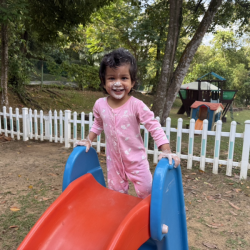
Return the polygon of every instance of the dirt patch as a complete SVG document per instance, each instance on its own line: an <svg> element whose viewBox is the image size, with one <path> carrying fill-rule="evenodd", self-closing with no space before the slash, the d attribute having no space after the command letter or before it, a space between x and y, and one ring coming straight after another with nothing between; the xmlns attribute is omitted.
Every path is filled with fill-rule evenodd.
<svg viewBox="0 0 250 250"><path fill-rule="evenodd" d="M34 141L14 141L2 140L0 143L0 203L0 249L16 249L30 229L45 210L61 193L62 180L65 164L72 149L65 149L63 144ZM232 177L226 177L222 170L219 175L210 174L212 169L206 166L207 173L200 172L194 165L194 170L186 170L186 161L182 161L182 170L186 207L188 231L189 249L193 250L198 249L250 249L250 181L240 181L237 173ZM105 166L106 162L105 156L102 154L98 157L106 177L106 170ZM130 194L135 195L134 189L131 186ZM151 169L153 173L155 167L151 163Z"/></svg>

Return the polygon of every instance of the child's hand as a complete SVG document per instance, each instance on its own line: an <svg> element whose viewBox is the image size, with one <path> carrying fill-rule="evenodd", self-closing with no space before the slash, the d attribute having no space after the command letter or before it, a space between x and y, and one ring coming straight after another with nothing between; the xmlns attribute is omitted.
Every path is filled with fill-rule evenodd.
<svg viewBox="0 0 250 250"><path fill-rule="evenodd" d="M89 138L89 135L87 138L76 142L75 145L76 146L80 145L81 146L86 146L86 152L88 152L92 144L92 142Z"/></svg>
<svg viewBox="0 0 250 250"><path fill-rule="evenodd" d="M172 162L172 160L173 158L175 162L175 166L173 167L177 168L180 163L180 158L175 154L171 153L171 151L169 150L163 150L160 154L158 158L158 160L162 159L163 158L167 158L169 159L169 163L171 166Z"/></svg>

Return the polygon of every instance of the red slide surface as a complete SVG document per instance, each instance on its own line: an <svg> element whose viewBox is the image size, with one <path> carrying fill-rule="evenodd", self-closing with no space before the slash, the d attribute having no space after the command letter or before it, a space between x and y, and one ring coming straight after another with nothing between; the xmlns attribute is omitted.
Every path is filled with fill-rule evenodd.
<svg viewBox="0 0 250 250"><path fill-rule="evenodd" d="M203 121L199 119L197 119L197 121L195 123L195 130L202 130L203 128Z"/></svg>
<svg viewBox="0 0 250 250"><path fill-rule="evenodd" d="M142 199L107 189L98 183L91 174L86 174L72 182L50 207L44 213L25 238L18 249L41 250L71 250L86 249L90 250L107 249L137 249L146 241L150 238L149 220L150 196L142 200Z"/></svg>

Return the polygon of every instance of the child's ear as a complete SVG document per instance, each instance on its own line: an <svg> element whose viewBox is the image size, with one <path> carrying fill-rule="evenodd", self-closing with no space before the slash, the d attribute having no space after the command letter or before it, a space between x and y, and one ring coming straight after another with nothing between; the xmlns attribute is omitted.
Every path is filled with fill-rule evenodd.
<svg viewBox="0 0 250 250"><path fill-rule="evenodd" d="M133 88L135 84L135 81L133 81L131 85L132 87Z"/></svg>

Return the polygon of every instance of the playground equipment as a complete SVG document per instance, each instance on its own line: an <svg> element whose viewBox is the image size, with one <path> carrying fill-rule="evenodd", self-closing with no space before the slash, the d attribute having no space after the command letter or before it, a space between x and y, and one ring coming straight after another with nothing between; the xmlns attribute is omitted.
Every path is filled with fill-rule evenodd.
<svg viewBox="0 0 250 250"><path fill-rule="evenodd" d="M178 110L177 114L183 114L186 112L189 117L191 110L191 105L196 101L200 101L214 103L223 103L224 107L222 114L222 118L224 118L235 97L237 90L225 90L223 85L225 85L226 79L213 72L210 72L199 78L194 82L187 84L182 85L180 90L179 95L182 101L182 107ZM213 79L209 79L203 80L206 76ZM216 86L211 83L217 83L217 86Z"/></svg>
<svg viewBox="0 0 250 250"><path fill-rule="evenodd" d="M191 106L191 118L195 119L196 123L195 124L195 130L202 130L203 128L203 120L206 119L208 120L208 130L214 130L216 122L222 118L223 106L221 103L215 103L205 102L195 101Z"/></svg>
<svg viewBox="0 0 250 250"><path fill-rule="evenodd" d="M68 159L65 168L63 180L63 192L57 199L45 212L33 227L17 250L30 249L43 250L47 249L60 250L80 249L89 250L107 249L128 250L138 249L143 250L187 250L188 248L186 219L180 166L174 169L174 163L169 165L168 159L161 159L157 166L154 175L152 187L152 194L144 199L142 199L105 188L105 183L103 173L95 150L91 148L88 153L85 152L86 148L82 146L76 146Z"/></svg>

